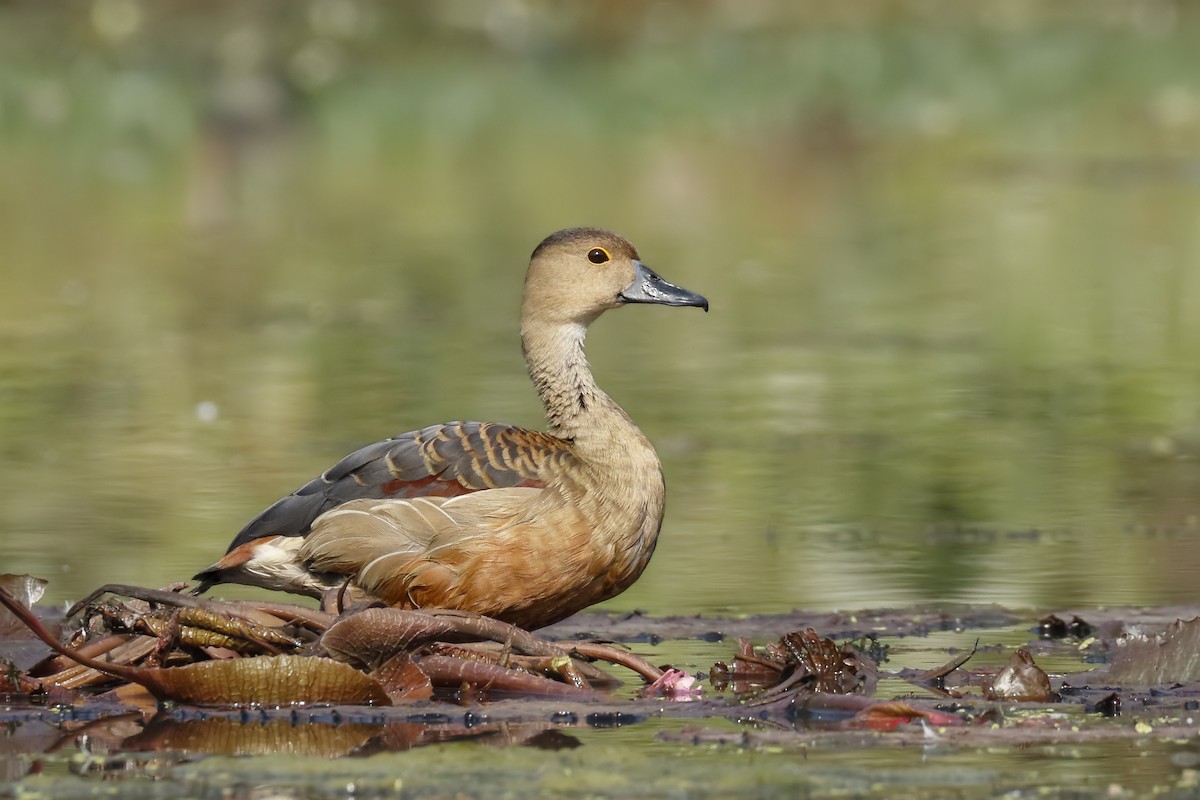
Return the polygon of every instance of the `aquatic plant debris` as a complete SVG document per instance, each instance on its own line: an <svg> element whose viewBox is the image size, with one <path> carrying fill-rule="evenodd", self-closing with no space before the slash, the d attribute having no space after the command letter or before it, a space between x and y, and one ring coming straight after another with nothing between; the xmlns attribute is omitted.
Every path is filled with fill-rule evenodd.
<svg viewBox="0 0 1200 800"><path fill-rule="evenodd" d="M27 669L42 660L48 652L46 645L38 639L16 615L0 606L0 662L10 663L15 671ZM6 591L25 607L31 607L43 597L48 582L31 575L0 574L0 590ZM9 679L0 673L0 688L15 688L17 682L15 674Z"/></svg>
<svg viewBox="0 0 1200 800"><path fill-rule="evenodd" d="M0 589L6 592L24 606L31 607L42 599L49 581L24 574L2 573L0 577ZM0 613L0 635L15 629L13 623L17 617L6 611Z"/></svg>
<svg viewBox="0 0 1200 800"><path fill-rule="evenodd" d="M852 722L877 730L888 731L896 729L900 724L920 720L939 726L955 726L964 724L963 718L951 713L936 709L922 708L908 702L896 700L873 703L856 714Z"/></svg>
<svg viewBox="0 0 1200 800"><path fill-rule="evenodd" d="M628 667L651 682L663 672L633 654L608 645L579 642L567 649L506 623L469 613L439 609L412 611L387 608L354 608L331 624L277 605L257 608L136 587L107 586L71 608L85 613L85 627L95 638L76 641L74 648L60 643L22 602L0 591L0 604L61 657L34 671L43 686L81 688L113 678L142 687L157 699L205 705L279 706L318 703L354 703L380 705L429 699L435 687L462 701L482 701L497 696L593 698L598 690L619 683L584 659L600 660ZM134 598L129 604L97 599L114 591ZM25 688L34 676L17 674L9 689ZM311 636L313 627L324 630L319 640Z"/></svg>
<svg viewBox="0 0 1200 800"><path fill-rule="evenodd" d="M1140 628L1130 630L1116 640L1108 678L1111 682L1137 686L1156 686L1191 683L1200 680L1200 616L1189 620L1176 619L1161 633L1148 632Z"/></svg>
<svg viewBox="0 0 1200 800"><path fill-rule="evenodd" d="M20 680L0 700L0 722L7 725L6 745L21 753L72 752L77 738L111 757L90 758L89 774L159 763L181 764L199 754L295 753L322 759L366 755L461 739L569 751L589 742L587 731L638 726L672 744L726 745L768 753L874 747L887 741L946 751L1127 740L1144 743L1194 738L1200 681L1135 691L1088 658L1119 651L1118 636L1132 632L1156 643L1184 641L1186 609L1127 609L1084 612L1094 631L1086 649L1075 638L1043 639L1037 621L1046 615L986 609L860 611L850 615L791 614L749 618L665 618L589 613L553 627L556 641L491 620L427 610L414 617L378 608L348 610L327 625L278 603L269 614L256 605L172 605L172 598L147 589L140 599L99 599L63 628L70 649L117 660L140 676L177 675L198 684L228 682L250 687L260 669L281 687L222 696L210 685L200 694L162 705L140 686L77 666L61 655L16 673ZM217 609L234 619L247 615L278 630L283 654L273 654L254 636L245 636L243 651L203 644L189 637L136 633L142 617L171 619ZM367 699L312 701L297 677L309 668L341 670L370 687ZM651 664L645 656L669 647L674 665ZM35 761L7 762L18 778ZM938 633L942 646L929 647L924 633ZM887 655L888 661L877 665L865 652ZM372 639L372 621L381 624L379 640ZM879 631L864 640L864 623ZM619 634L594 642L597 631ZM204 613L187 617L203 624Z"/></svg>
<svg viewBox="0 0 1200 800"><path fill-rule="evenodd" d="M842 694L856 693L869 695L873 690L877 675L876 665L850 645L837 645L832 639L820 637L812 627L784 634L777 642L769 643L758 653L747 640L739 639L732 667L722 662L715 664L709 676L716 686L734 685L734 692L742 693L756 686L767 687L753 702L758 703L768 702L789 691Z"/></svg>
<svg viewBox="0 0 1200 800"><path fill-rule="evenodd" d="M205 705L274 705L320 703L387 704L391 701L380 685L363 673L333 659L286 655L204 661L173 667L135 667L104 662L63 646L49 633L31 611L6 592L0 589L0 602L52 648L83 665L145 688L158 699Z"/></svg>
<svg viewBox="0 0 1200 800"><path fill-rule="evenodd" d="M985 695L991 700L1046 702L1052 699L1053 693L1048 675L1035 663L1031 653L1020 647L1012 655L1007 663L985 688Z"/></svg>

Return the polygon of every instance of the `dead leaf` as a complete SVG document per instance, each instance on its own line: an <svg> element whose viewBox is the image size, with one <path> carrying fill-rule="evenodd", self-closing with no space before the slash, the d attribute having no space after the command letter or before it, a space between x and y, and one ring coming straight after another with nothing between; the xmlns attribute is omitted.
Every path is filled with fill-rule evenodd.
<svg viewBox="0 0 1200 800"><path fill-rule="evenodd" d="M16 615L0 606L0 659L12 663L17 670L26 670L45 658L48 654L47 649ZM6 591L25 607L30 608L44 595L47 581L25 574L6 574L0 574L0 590Z"/></svg>
<svg viewBox="0 0 1200 800"><path fill-rule="evenodd" d="M1053 695L1048 675L1037 666L1029 652L1019 648L1010 658L1006 665L993 679L991 685L985 688L985 693L988 698L994 700L1045 702L1050 701Z"/></svg>
<svg viewBox="0 0 1200 800"><path fill-rule="evenodd" d="M321 638L321 645L330 656L340 661L365 665L369 668L377 668L397 654L421 644L453 635L458 629L453 619L434 617L423 612L391 608L371 608L344 617L329 628Z"/></svg>
<svg viewBox="0 0 1200 800"><path fill-rule="evenodd" d="M120 676L143 685L159 698L201 705L264 705L271 706L320 703L359 705L391 705L389 698L377 681L349 665L328 658L281 655L201 662L178 667L136 670Z"/></svg>
<svg viewBox="0 0 1200 800"><path fill-rule="evenodd" d="M1144 686L1163 686L1200 680L1200 616L1188 621L1176 620L1160 635L1128 634L1117 641L1108 676L1110 682L1123 685Z"/></svg>
<svg viewBox="0 0 1200 800"><path fill-rule="evenodd" d="M469 685L488 691L531 696L584 699L598 696L596 692L586 689L582 689L537 675L493 664L472 661L446 656L426 656L418 662L423 672L429 675L433 685L454 688Z"/></svg>
<svg viewBox="0 0 1200 800"><path fill-rule="evenodd" d="M6 607L50 647L87 667L142 686L160 699L206 705L286 705L306 703L327 703L391 705L388 697L377 681L349 665L326 658L283 655L201 662L168 668L132 667L101 661L65 647L50 633L36 616L5 591L0 590L0 604Z"/></svg>
<svg viewBox="0 0 1200 800"><path fill-rule="evenodd" d="M938 726L955 726L963 724L959 716L934 709L921 708L903 701L895 700L874 703L856 714L851 723L877 730L891 730L903 723L911 722L916 719L923 719L930 724Z"/></svg>
<svg viewBox="0 0 1200 800"><path fill-rule="evenodd" d="M39 601L44 595L48 581L25 574L17 574L5 573L0 575L0 589L7 592L24 606L31 607Z"/></svg>
<svg viewBox="0 0 1200 800"><path fill-rule="evenodd" d="M393 704L401 704L426 699L432 696L433 688L430 679L412 659L408 653L401 652L394 656L373 672L372 677L381 684Z"/></svg>
<svg viewBox="0 0 1200 800"><path fill-rule="evenodd" d="M940 692L948 694L945 683L947 676L956 671L974 656L978 648L978 639L970 651L963 653L940 666L914 675L905 674L904 677L916 684L926 686Z"/></svg>
<svg viewBox="0 0 1200 800"><path fill-rule="evenodd" d="M803 631L794 631L765 647L767 660L748 655L763 666L780 665L781 680L751 701L751 705L773 702L777 697L790 692L805 692L843 694L872 694L877 680L877 669L875 664L850 646L839 647L831 639L820 637L813 628L808 628ZM747 660L747 655L740 652L736 660Z"/></svg>

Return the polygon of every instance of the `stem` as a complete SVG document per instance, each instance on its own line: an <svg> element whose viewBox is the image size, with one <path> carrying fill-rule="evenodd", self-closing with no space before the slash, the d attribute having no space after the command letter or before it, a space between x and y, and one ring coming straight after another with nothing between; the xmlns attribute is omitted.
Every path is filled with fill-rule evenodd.
<svg viewBox="0 0 1200 800"><path fill-rule="evenodd" d="M571 651L585 658L600 660L626 667L635 672L651 683L662 677L663 671L633 653L614 646L595 642L576 642L571 645Z"/></svg>
<svg viewBox="0 0 1200 800"><path fill-rule="evenodd" d="M143 671L135 668L103 662L68 648L58 641L46 628L38 617L29 609L4 590L0 588L0 603L29 628L32 633L57 652L75 662L103 673L129 681L145 685L146 679Z"/></svg>

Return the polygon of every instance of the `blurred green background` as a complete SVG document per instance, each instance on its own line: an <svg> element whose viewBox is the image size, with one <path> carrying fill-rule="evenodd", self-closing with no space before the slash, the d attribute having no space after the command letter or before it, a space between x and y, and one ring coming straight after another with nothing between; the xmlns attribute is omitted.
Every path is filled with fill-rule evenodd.
<svg viewBox="0 0 1200 800"><path fill-rule="evenodd" d="M1199 7L1185 2L957 2L522 2L175 2L8 2L0 5L0 570L48 576L57 600L111 581L164 585L212 562L249 517L364 442L459 417L540 426L540 408L525 377L515 331L527 255L545 234L568 225L601 225L625 233L664 277L710 297L713 312L625 308L594 325L589 352L599 379L660 448L670 492L661 546L642 581L608 607L659 613L972 601L1024 606L1200 601L1200 551L1200 138Z"/></svg>

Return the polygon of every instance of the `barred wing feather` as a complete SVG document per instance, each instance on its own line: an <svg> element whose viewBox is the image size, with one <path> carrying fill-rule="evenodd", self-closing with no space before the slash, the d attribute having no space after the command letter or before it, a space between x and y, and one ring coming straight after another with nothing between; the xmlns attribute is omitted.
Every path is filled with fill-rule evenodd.
<svg viewBox="0 0 1200 800"><path fill-rule="evenodd" d="M229 546L227 553L251 541L269 536L300 536L307 533L316 517L345 503L362 499L410 498L423 496L452 497L487 489L519 487L543 488L548 472L566 467L574 458L568 442L545 433L496 423L451 422L414 431L366 446L346 456L326 472L264 510L242 529Z"/></svg>

